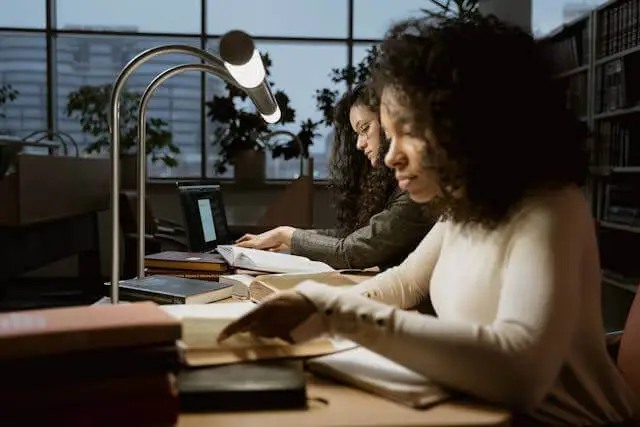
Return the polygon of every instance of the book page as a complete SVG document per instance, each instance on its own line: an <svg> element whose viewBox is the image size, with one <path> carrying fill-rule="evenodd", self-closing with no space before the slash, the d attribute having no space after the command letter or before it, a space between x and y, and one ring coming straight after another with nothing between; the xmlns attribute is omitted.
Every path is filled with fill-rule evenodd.
<svg viewBox="0 0 640 427"><path fill-rule="evenodd" d="M320 373L371 392L414 407L426 406L449 397L448 393L427 378L397 363L363 347L348 350L312 359L308 362L308 366L311 371Z"/></svg>
<svg viewBox="0 0 640 427"><path fill-rule="evenodd" d="M288 345L283 340L257 338L247 333L234 335L220 344L216 341L220 332L230 323L257 307L255 303L248 301L216 304L167 305L160 306L165 312L182 321L182 342L191 349L232 349L271 345Z"/></svg>
<svg viewBox="0 0 640 427"><path fill-rule="evenodd" d="M279 272L283 273L294 272L319 272L334 271L331 267L321 262L311 261L307 258L299 256L287 254L247 248L225 245L219 245L216 250L226 259L233 261L232 266L262 271Z"/></svg>

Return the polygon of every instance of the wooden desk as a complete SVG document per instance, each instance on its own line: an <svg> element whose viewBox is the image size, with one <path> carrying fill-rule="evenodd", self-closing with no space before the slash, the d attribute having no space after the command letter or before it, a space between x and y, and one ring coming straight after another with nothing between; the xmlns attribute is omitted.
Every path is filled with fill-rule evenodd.
<svg viewBox="0 0 640 427"><path fill-rule="evenodd" d="M483 426L500 427L510 426L510 416L507 411L490 406L458 401L446 402L426 410L415 410L358 390L316 377L309 374L307 392L310 399L320 399L327 403L311 400L308 410L256 412L187 414L180 415L177 427L364 427L446 427L450 426L461 427Z"/></svg>

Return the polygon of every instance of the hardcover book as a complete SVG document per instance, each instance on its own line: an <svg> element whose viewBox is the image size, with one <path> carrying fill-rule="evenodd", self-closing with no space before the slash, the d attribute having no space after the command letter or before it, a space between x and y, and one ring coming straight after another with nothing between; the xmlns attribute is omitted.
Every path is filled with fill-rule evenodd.
<svg viewBox="0 0 640 427"><path fill-rule="evenodd" d="M137 279L124 280L120 282L120 294L123 299L130 300L150 300L162 304L206 304L232 297L232 285L213 281L190 279L182 277L172 276L157 275L155 276L147 276L141 279Z"/></svg>

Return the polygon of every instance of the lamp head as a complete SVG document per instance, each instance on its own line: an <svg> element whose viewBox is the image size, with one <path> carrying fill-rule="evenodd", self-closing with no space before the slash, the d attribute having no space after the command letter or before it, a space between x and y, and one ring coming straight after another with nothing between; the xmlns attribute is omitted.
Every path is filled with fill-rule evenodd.
<svg viewBox="0 0 640 427"><path fill-rule="evenodd" d="M225 34L220 41L220 55L224 62L225 67L236 81L245 88L254 88L263 83L266 76L266 72L260 54L254 45L253 41L247 33L239 30L234 30Z"/></svg>
<svg viewBox="0 0 640 427"><path fill-rule="evenodd" d="M239 30L234 30L224 34L219 43L220 56L226 69L239 85L245 90L256 106L258 111L267 123L277 123L281 117L281 112L269 85L266 80L266 71L262 59L251 38L247 33Z"/></svg>

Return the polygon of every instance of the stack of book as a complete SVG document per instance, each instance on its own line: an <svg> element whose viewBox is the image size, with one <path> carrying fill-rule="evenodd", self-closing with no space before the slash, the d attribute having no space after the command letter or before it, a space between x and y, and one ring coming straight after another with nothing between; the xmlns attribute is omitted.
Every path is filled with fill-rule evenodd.
<svg viewBox="0 0 640 427"><path fill-rule="evenodd" d="M222 256L218 254L208 253L198 253L171 251L167 251L145 256L145 265L146 275L164 275L180 277L191 279L211 281L218 281L221 274L230 274L232 269Z"/></svg>
<svg viewBox="0 0 640 427"><path fill-rule="evenodd" d="M5 426L29 425L92 426L169 426L176 423L179 407L175 378L179 366L176 343L181 334L181 323L151 302L118 305L103 305L32 310L0 314L0 374L3 380L0 389L0 412Z"/></svg>

